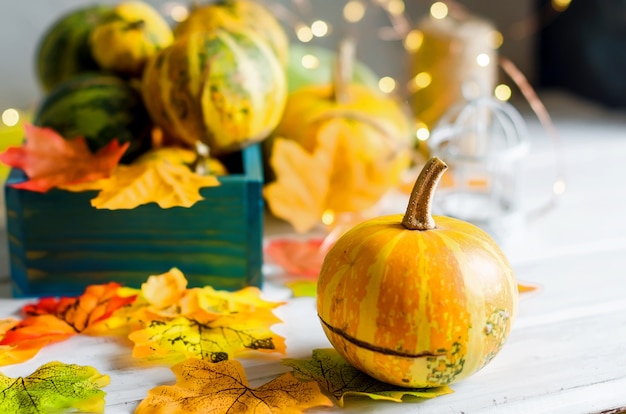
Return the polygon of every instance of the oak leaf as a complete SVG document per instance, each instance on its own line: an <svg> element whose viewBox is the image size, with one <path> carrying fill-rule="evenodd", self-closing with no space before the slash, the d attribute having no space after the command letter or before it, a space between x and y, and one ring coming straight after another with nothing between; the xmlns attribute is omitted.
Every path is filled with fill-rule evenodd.
<svg viewBox="0 0 626 414"><path fill-rule="evenodd" d="M149 390L147 396L136 409L135 414L157 414L161 413L176 414L218 414L222 413L261 414L295 414L312 407L333 405L331 401L321 393L318 385L313 382L301 382L290 373L284 374L275 379L256 388L251 388L246 377L244 368L239 361L224 361L213 364L207 361L191 358L171 367L177 379L175 385L160 386Z"/></svg>
<svg viewBox="0 0 626 414"><path fill-rule="evenodd" d="M130 165L119 165L109 178L87 184L63 187L70 191L99 190L98 196L91 200L91 205L99 209L130 209L153 202L157 204L162 208L181 207L190 207L197 202L204 199L199 190L204 187L219 186L220 182L215 175L201 175L194 173L186 163L189 159L189 150L178 148L159 148L151 151L141 156Z"/></svg>
<svg viewBox="0 0 626 414"><path fill-rule="evenodd" d="M0 400L0 412L5 413L33 414L42 413L78 411L87 413L100 413L104 411L104 392L100 389L109 384L109 377L99 373L94 367L60 363L62 362L55 361L43 365L30 375L26 377L11 378L0 373L0 392L2 396Z"/></svg>
<svg viewBox="0 0 626 414"><path fill-rule="evenodd" d="M383 383L363 373L352 366L333 349L314 349L310 359L284 359L283 364L291 367L296 378L305 381L316 381L322 389L332 395L339 406L344 407L346 397L368 397L374 400L384 400L398 402L402 402L404 397L415 397L420 399L433 398L453 392L449 387L445 386L433 388L405 388Z"/></svg>
<svg viewBox="0 0 626 414"><path fill-rule="evenodd" d="M89 149L84 138L80 137L66 140L53 130L49 128L41 128L25 123L25 143L20 147L10 147L4 152L0 154L0 161L12 167L23 170L28 177L27 181L11 184L12 187L39 192L46 192L54 187L101 179L110 176L130 143L121 144L115 139L94 154Z"/></svg>

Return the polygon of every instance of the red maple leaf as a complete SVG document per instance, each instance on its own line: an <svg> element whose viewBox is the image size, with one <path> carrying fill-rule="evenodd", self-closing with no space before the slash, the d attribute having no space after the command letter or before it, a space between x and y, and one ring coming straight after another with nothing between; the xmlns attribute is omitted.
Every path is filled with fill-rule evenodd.
<svg viewBox="0 0 626 414"><path fill-rule="evenodd" d="M109 177L130 143L121 144L115 139L95 153L90 151L83 137L67 140L50 128L41 128L25 123L25 143L20 147L10 147L4 152L0 154L0 161L11 167L22 169L30 180L10 185L14 187L39 192L45 192L56 186L80 183Z"/></svg>
<svg viewBox="0 0 626 414"><path fill-rule="evenodd" d="M107 284L88 286L82 295L77 297L43 298L32 304L28 304L23 307L26 318L7 330L0 339L0 366L9 364L22 362L34 356L40 349L49 344L62 341L76 334L89 334L90 330L108 318L118 309L133 302L137 296L120 296L118 292L120 287L117 283L112 282Z"/></svg>

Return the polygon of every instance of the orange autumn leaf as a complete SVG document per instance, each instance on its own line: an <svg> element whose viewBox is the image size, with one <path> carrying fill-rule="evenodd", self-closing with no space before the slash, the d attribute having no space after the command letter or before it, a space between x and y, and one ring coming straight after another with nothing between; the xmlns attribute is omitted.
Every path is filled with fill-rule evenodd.
<svg viewBox="0 0 626 414"><path fill-rule="evenodd" d="M114 283L102 285L93 285L86 288L84 293L78 297L50 298L42 298L37 303L24 305L23 310L27 317L5 331L0 343L0 347L3 351L0 357L0 365L4 365L22 362L31 358L38 353L40 349L49 344L62 341L76 334L89 334L91 329L97 326L111 316L118 309L134 301L134 296L124 297L116 295L120 285Z"/></svg>
<svg viewBox="0 0 626 414"><path fill-rule="evenodd" d="M45 193L53 187L101 179L109 176L118 164L121 157L128 147L128 143L121 145L115 139L94 154L89 149L83 137L67 140L50 128L41 128L25 123L25 143L20 147L10 147L4 152L0 154L0 161L12 167L23 170L29 179L20 183L12 184L12 187Z"/></svg>
<svg viewBox="0 0 626 414"><path fill-rule="evenodd" d="M261 298L261 290L255 287L247 287L234 292L214 290L211 286L188 288L185 276L179 269L173 268L166 273L151 276L142 285L133 303L121 309L97 327L98 334L114 334L128 336L134 343L133 355L137 358L155 359L177 362L188 357L206 358L215 361L227 359L248 350L285 353L285 340L271 330L272 325L283 322L272 311L284 302L270 302ZM96 331L90 330L91 335Z"/></svg>
<svg viewBox="0 0 626 414"><path fill-rule="evenodd" d="M276 175L276 180L264 187L263 193L269 207L274 215L287 221L293 225L296 231L303 233L311 229L320 222L325 206L325 202L329 189L329 180L336 149L336 142L331 139L324 141L312 155L296 142L280 138L274 141L270 163Z"/></svg>
<svg viewBox="0 0 626 414"><path fill-rule="evenodd" d="M341 119L334 119L327 122L318 130L318 142L337 140L329 183L329 190L325 202L325 209L338 213L357 213L373 207L388 190L399 183L403 172L409 164L410 155L408 151L391 154L386 152L376 153L379 148L369 142L384 142L386 139L382 131L362 124L357 124Z"/></svg>
<svg viewBox="0 0 626 414"><path fill-rule="evenodd" d="M147 397L140 403L135 412L137 414L210 414L232 413L251 414L298 414L309 408L321 406L330 407L334 404L321 391L316 382L301 382L290 373L286 373L256 388L252 388L247 380L244 368L239 361L225 361L213 364L207 361L192 358L171 367L177 379L174 385L159 386L148 391Z"/></svg>
<svg viewBox="0 0 626 414"><path fill-rule="evenodd" d="M91 200L91 205L99 209L130 209L153 202L158 204L161 208L182 207L190 207L203 198L199 191L204 187L219 186L220 182L215 175L199 175L192 171L185 163L189 158L189 150L174 148L162 148L148 152L138 159L131 165L121 165L117 167L109 178L96 183L65 187L71 191L100 190L97 196Z"/></svg>
<svg viewBox="0 0 626 414"><path fill-rule="evenodd" d="M273 263L279 266L290 276L302 276L317 280L323 261L326 251L323 238L314 238L303 240L284 238L276 238L268 242L264 250L265 253Z"/></svg>

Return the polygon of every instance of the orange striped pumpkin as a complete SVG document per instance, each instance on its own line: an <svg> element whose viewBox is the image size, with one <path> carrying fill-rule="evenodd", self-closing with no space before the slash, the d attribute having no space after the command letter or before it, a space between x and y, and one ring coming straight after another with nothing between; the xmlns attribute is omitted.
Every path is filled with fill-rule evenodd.
<svg viewBox="0 0 626 414"><path fill-rule="evenodd" d="M405 215L394 215L376 218L360 224L342 236L329 251L322 266L317 289L317 308L323 329L331 343L343 357L358 369L384 382L407 387L434 387L452 383L471 375L486 365L500 350L509 334L517 310L518 292L512 269L500 248L488 234L472 224L449 217L431 217L431 202L436 185L447 166L440 160L434 157L425 166L416 183Z"/></svg>

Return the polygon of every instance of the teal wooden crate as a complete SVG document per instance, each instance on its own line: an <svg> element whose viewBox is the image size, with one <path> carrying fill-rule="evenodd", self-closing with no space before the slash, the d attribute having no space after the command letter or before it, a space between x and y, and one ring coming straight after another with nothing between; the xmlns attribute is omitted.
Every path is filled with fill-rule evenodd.
<svg viewBox="0 0 626 414"><path fill-rule="evenodd" d="M116 281L128 286L137 287L151 275L164 273L173 267L179 268L188 279L190 287L209 285L217 289L235 290L247 286L261 286L263 215L262 185L263 173L260 146L253 145L232 156L228 161L231 174L220 178L221 186L202 188L201 193L205 199L188 208L179 207L163 209L152 203L129 210L99 210L91 207L90 202L97 192L73 193L55 189L44 194L12 188L9 184L25 180L20 170L12 170L5 187L10 265L13 293L15 297L81 294L87 285Z"/></svg>

